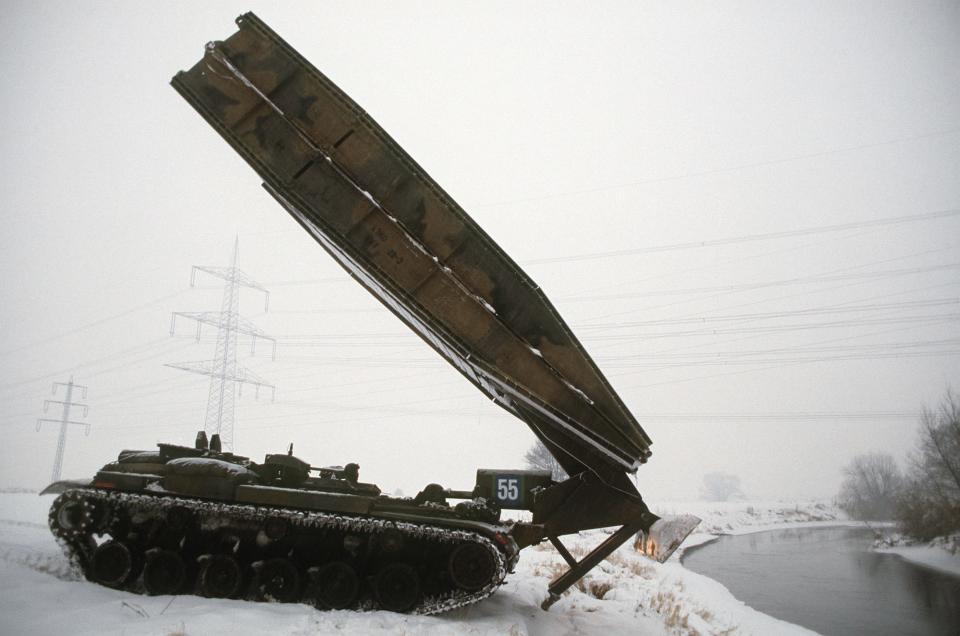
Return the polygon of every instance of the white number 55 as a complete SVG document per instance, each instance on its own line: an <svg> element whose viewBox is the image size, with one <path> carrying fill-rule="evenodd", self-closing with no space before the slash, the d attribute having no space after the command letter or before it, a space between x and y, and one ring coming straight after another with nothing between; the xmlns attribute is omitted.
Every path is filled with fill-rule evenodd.
<svg viewBox="0 0 960 636"><path fill-rule="evenodd" d="M502 478L497 480L497 497L502 500L516 501L519 497L518 479L514 479Z"/></svg>

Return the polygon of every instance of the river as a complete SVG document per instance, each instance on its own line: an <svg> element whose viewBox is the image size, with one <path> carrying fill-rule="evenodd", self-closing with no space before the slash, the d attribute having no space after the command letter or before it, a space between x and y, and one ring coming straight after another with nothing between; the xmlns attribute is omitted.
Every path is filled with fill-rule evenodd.
<svg viewBox="0 0 960 636"><path fill-rule="evenodd" d="M867 528L832 527L781 530L723 537L703 546L688 550L683 559L684 566L721 582L739 599L758 610L781 619L807 627L827 636L843 636L856 634L885 635L933 635L956 636L960 633L960 578L915 565L897 556L869 551L874 535Z"/></svg>

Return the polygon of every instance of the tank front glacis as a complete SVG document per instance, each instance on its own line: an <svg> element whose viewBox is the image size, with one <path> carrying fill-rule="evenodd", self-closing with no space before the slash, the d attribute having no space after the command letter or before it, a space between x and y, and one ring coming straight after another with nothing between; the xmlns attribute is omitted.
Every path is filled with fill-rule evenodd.
<svg viewBox="0 0 960 636"><path fill-rule="evenodd" d="M105 465L88 486L72 485L55 500L50 510L49 525L60 544L89 580L108 586L146 594L197 594L214 597L313 603L322 608L382 609L425 614L441 612L481 600L493 592L516 563L518 548L499 521L499 508L479 498L449 505L443 489L433 483L413 499L383 496L376 485L359 482L359 466L314 468L291 453L266 456L262 464L211 448L199 437L195 448L160 443L158 451L123 451L115 462Z"/></svg>

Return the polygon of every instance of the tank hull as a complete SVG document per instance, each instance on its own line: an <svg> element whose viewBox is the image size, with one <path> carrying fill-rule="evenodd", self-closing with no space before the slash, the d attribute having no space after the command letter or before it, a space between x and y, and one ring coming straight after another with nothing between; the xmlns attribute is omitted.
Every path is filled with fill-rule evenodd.
<svg viewBox="0 0 960 636"><path fill-rule="evenodd" d="M89 580L110 587L145 594L185 594L264 601L309 603L323 609L376 609L432 615L479 601L493 593L516 563L518 549L506 526L495 522L499 512L478 498L450 506L442 495L397 498L381 495L375 486L335 476L335 469L320 469L321 478L297 473L298 485L284 485L300 460L291 456L268 456L264 464L201 449L162 445L160 453L123 451L118 461L106 465L89 484L68 481L53 485L44 492L60 492L49 510L49 527L69 558Z"/></svg>

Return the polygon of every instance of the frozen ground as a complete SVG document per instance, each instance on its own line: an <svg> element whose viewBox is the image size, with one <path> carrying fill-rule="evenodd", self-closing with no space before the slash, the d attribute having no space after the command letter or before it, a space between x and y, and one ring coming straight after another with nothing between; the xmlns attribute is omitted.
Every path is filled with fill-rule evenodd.
<svg viewBox="0 0 960 636"><path fill-rule="evenodd" d="M676 556L662 566L647 560L625 545L547 612L538 609L548 582L562 567L562 559L549 547L525 549L516 572L492 597L476 605L435 617L402 616L384 612L321 612L305 605L262 604L184 596L149 597L109 590L79 579L70 569L46 527L46 513L53 497L22 493L0 493L0 634L158 634L287 634L372 633L445 634L654 634L810 634L807 630L756 612L733 597L720 583L683 568ZM705 518L704 532L692 537L691 543L709 540L714 532L737 532L775 528L798 523L820 525L837 523L837 512L819 504L692 504L657 507L692 512ZM571 538L569 544L575 555L582 555L605 536L599 531Z"/></svg>

